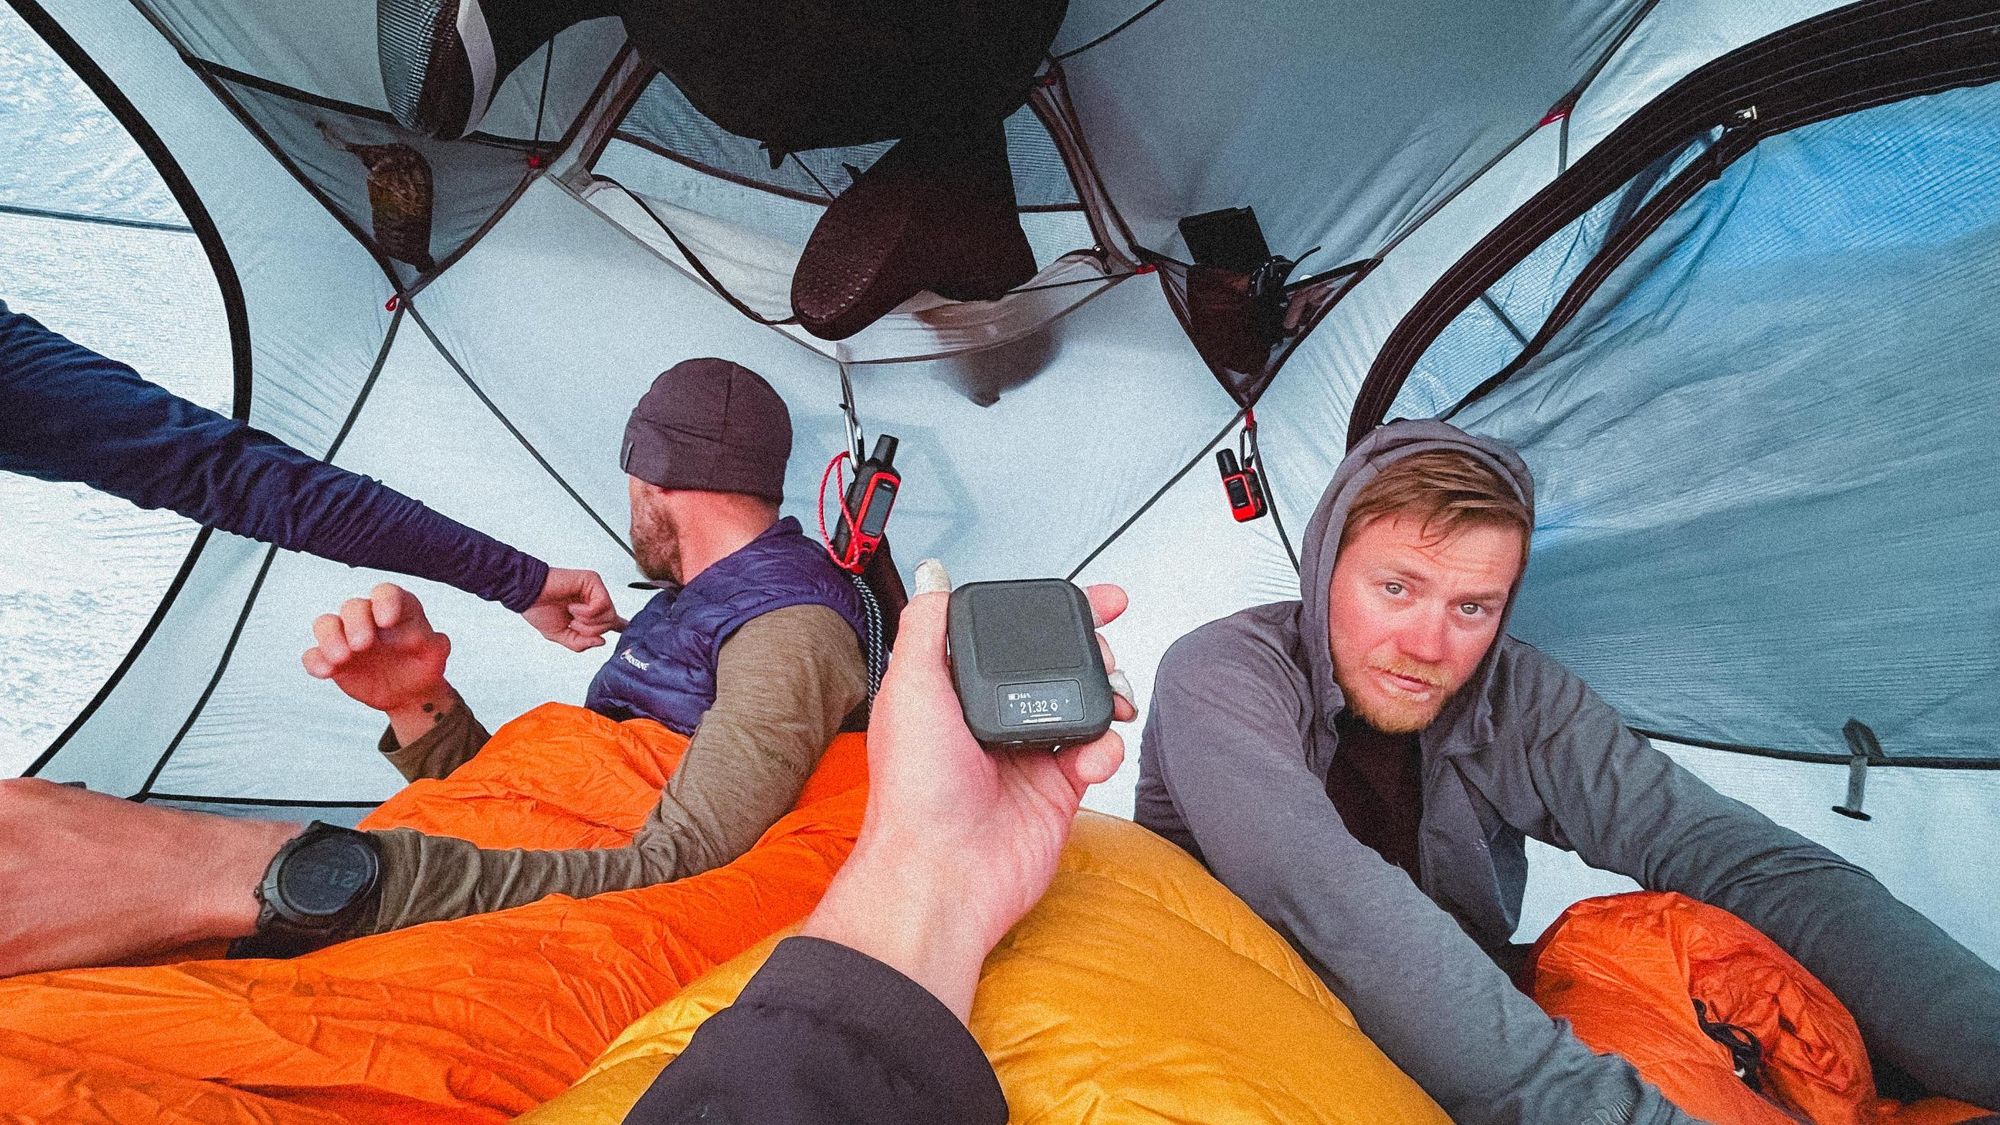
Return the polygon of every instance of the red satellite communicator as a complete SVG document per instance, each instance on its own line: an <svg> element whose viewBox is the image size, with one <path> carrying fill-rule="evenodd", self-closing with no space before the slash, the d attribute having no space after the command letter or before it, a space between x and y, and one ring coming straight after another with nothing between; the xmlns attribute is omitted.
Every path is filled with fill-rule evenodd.
<svg viewBox="0 0 2000 1125"><path fill-rule="evenodd" d="M1217 452L1217 460L1226 496L1234 519L1238 522L1252 521L1266 514L1268 505L1257 468L1249 464L1239 464L1235 451L1224 449Z"/></svg>

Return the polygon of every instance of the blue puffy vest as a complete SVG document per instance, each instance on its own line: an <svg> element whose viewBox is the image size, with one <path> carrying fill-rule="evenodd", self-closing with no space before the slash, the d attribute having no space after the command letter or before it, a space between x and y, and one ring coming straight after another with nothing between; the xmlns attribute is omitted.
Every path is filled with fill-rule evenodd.
<svg viewBox="0 0 2000 1125"><path fill-rule="evenodd" d="M849 576L834 565L823 546L804 535L797 520L787 516L746 545L701 572L686 587L661 591L630 621L613 654L592 682L585 706L614 719L650 718L683 735L691 735L716 696L715 674L720 647L742 625L766 612L797 605L824 605L837 611L855 630L865 652L867 631L860 597Z"/></svg>

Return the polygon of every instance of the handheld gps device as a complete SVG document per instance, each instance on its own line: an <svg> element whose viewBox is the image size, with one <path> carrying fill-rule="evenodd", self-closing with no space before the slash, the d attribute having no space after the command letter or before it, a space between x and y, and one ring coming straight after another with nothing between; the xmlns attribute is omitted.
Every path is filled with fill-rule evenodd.
<svg viewBox="0 0 2000 1125"><path fill-rule="evenodd" d="M1060 578L972 583L952 592L948 609L948 637L954 682L968 728L988 750L1051 749L1097 738L1108 730L1113 716L1113 694L1094 633L1091 610L1082 590Z"/></svg>
<svg viewBox="0 0 2000 1125"><path fill-rule="evenodd" d="M888 520L901 485L901 474L893 465L899 440L892 435L879 435L870 457L856 466L856 475L842 498L842 515L832 540L831 551L838 565L851 573L861 574L882 543Z"/></svg>
<svg viewBox="0 0 2000 1125"><path fill-rule="evenodd" d="M1267 512L1268 506L1257 467L1250 459L1239 463L1236 453L1226 448L1218 451L1217 460L1226 496L1233 518L1238 522L1247 522L1261 517Z"/></svg>

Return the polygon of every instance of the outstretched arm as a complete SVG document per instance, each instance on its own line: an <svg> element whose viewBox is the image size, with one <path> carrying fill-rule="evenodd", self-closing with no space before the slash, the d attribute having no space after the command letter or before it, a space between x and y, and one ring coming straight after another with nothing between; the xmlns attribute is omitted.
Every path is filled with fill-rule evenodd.
<svg viewBox="0 0 2000 1125"><path fill-rule="evenodd" d="M560 570L451 519L374 480L314 458L259 430L173 395L123 364L94 353L0 303L0 416L9 420L0 433L0 469L45 479L80 482L148 508L167 508L207 526L347 564L399 572L449 584L522 613L545 635L576 650L595 646L616 617L601 581L593 572Z"/></svg>
<svg viewBox="0 0 2000 1125"><path fill-rule="evenodd" d="M0 955L0 977L80 966L112 964L197 943L238 938L254 932L259 911L255 890L275 853L304 825L223 817L142 804L32 778L0 780Z"/></svg>
<svg viewBox="0 0 2000 1125"><path fill-rule="evenodd" d="M1769 936L1833 991L1856 1019L1869 1046L1936 1093L2000 1110L2000 973L1918 913L1898 901L1868 872L1737 801L1724 797L1625 726L1621 717L1575 676L1562 672L1545 678L1549 698L1533 712L1543 717L1541 734L1529 752L1532 775L1567 845L1591 865L1625 874L1651 890L1676 891L1729 911Z"/></svg>

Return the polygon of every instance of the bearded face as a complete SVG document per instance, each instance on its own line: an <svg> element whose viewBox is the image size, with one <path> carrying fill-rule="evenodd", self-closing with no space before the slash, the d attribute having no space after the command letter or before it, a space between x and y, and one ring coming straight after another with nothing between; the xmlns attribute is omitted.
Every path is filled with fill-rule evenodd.
<svg viewBox="0 0 2000 1125"><path fill-rule="evenodd" d="M663 492L635 478L628 477L631 516L630 533L636 562L641 573L652 581L680 583L681 557L679 536Z"/></svg>
<svg viewBox="0 0 2000 1125"><path fill-rule="evenodd" d="M1329 637L1336 679L1350 708L1370 726L1387 734L1414 733L1429 725L1471 676L1497 637L1505 604L1522 566L1523 534L1513 527L1474 524L1446 537L1435 536L1415 517L1390 514L1354 531L1337 559L1329 593Z"/></svg>

